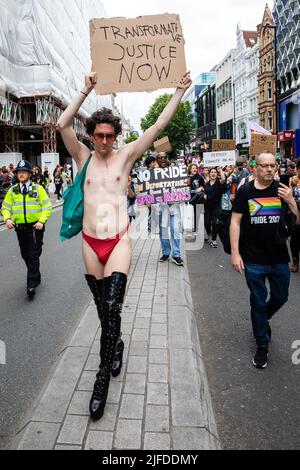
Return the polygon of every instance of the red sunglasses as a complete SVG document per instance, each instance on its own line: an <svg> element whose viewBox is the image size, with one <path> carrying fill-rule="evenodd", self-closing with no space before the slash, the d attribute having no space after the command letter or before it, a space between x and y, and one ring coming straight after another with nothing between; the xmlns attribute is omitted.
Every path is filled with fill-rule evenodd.
<svg viewBox="0 0 300 470"><path fill-rule="evenodd" d="M100 133L95 133L93 136L96 142L102 142L105 138L107 141L111 141L115 140L116 136L114 133L106 133L108 134Z"/></svg>

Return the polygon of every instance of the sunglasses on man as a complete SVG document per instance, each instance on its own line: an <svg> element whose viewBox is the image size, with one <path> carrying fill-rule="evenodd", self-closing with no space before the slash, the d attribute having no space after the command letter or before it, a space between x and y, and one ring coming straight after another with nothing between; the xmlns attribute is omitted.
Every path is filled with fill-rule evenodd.
<svg viewBox="0 0 300 470"><path fill-rule="evenodd" d="M100 142L104 141L105 138L106 140L106 141L110 142L115 140L116 136L114 133L106 133L108 134L102 133L95 133L94 136L93 136L96 142Z"/></svg>

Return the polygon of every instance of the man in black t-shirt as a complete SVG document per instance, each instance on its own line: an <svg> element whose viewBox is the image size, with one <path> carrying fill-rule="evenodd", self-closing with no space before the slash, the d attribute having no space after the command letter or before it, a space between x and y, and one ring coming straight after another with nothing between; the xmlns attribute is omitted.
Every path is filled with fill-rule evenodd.
<svg viewBox="0 0 300 470"><path fill-rule="evenodd" d="M231 262L234 269L241 274L245 271L245 276L250 292L251 317L253 330L257 346L257 351L252 361L254 366L260 368L267 367L268 345L271 338L271 330L269 321L272 317L283 305L287 301L290 278L290 272L288 264L290 260L287 246L285 242L280 241L277 235L279 222L282 211L282 201L286 202L291 210L297 217L297 223L300 223L300 215L292 193L291 189L281 183L273 181L277 168L275 157L269 153L265 152L256 157L256 176L255 180L243 185L236 195L233 206L230 230L231 252ZM270 286L269 300L267 301L268 293L266 282L267 278ZM242 228L242 238L240 244L240 236Z"/></svg>

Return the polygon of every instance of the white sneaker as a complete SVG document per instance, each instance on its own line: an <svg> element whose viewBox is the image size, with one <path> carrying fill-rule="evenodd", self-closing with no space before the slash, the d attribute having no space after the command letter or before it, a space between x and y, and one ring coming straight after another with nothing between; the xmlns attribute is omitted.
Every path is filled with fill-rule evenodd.
<svg viewBox="0 0 300 470"><path fill-rule="evenodd" d="M217 248L218 246L217 241L213 241L212 240L211 245L213 248Z"/></svg>

